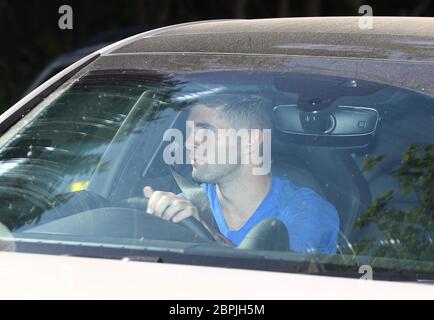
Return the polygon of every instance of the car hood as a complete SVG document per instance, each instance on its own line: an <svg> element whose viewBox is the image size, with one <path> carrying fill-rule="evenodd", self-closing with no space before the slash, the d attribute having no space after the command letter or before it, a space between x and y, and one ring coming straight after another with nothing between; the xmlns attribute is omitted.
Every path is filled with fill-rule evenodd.
<svg viewBox="0 0 434 320"><path fill-rule="evenodd" d="M401 283L377 281L368 281L352 279L271 272L168 264L101 259L14 253L0 253L0 280L3 288L0 293L0 299L169 299L428 299L434 296L434 286L423 284Z"/></svg>

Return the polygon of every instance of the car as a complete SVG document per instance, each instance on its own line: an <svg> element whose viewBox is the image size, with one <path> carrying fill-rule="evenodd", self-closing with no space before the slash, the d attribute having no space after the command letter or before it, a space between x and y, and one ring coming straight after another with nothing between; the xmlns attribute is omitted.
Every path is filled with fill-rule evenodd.
<svg viewBox="0 0 434 320"><path fill-rule="evenodd" d="M41 85L43 83L57 74L70 65L96 51L101 48L105 47L110 43L102 43L78 49L71 52L67 54L62 55L57 58L43 69L35 78L30 85L23 94L23 98L25 96Z"/></svg>
<svg viewBox="0 0 434 320"><path fill-rule="evenodd" d="M360 29L358 17L323 17L203 21L170 26L138 34L92 53L43 83L0 116L0 236L1 298L69 298L228 299L353 298L357 299L434 298L434 205L433 201L434 143L434 66L432 18L373 17L373 29ZM219 233L225 223L229 234L241 230L236 221L217 221L216 206L203 190L211 167L198 179L203 157L187 157L189 129L199 104L209 106L205 101L221 101L222 97L236 97L235 104L247 105L242 114L225 115L229 120L264 121L262 127L249 126L264 136L251 136L246 145L256 149L243 149L242 133L236 132L235 150L260 151L252 167L263 165L264 172L252 175L277 177L296 191L277 190L279 197L271 201L274 208L295 206L296 214L309 222L298 225L269 212L270 218L258 218L237 242ZM145 197L144 186L187 201L198 211L179 222L150 214L152 196ZM226 106L222 101L214 108L203 109L201 116L220 121ZM249 198L243 205L257 211L267 193ZM244 199L252 185L247 184L229 192L233 199ZM200 125L207 141L222 128Z"/></svg>
<svg viewBox="0 0 434 320"><path fill-rule="evenodd" d="M135 28L129 28L119 29L111 32L99 34L97 36L93 37L79 48L67 53L61 55L48 64L32 81L22 95L24 97L43 83L57 74L67 67L71 65L75 62L102 48L107 46L115 41L144 31L143 28L133 27Z"/></svg>

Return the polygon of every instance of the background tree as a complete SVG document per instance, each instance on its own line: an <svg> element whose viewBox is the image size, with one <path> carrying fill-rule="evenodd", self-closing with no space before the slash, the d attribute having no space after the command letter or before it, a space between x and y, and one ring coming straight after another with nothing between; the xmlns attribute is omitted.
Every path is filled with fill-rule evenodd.
<svg viewBox="0 0 434 320"><path fill-rule="evenodd" d="M401 165L395 172L395 176L399 183L402 193L408 195L413 192L417 194L419 201L418 205L405 209L395 208L391 203L395 195L394 190L390 190L380 197L373 200L368 209L359 219L356 224L357 229L365 228L373 224L383 234L384 240L380 245L377 237L365 238L354 245L356 252L361 255L430 261L434 261L434 145L422 145L410 144L403 157ZM382 156L368 157L365 162L364 171L370 171L386 157Z"/></svg>

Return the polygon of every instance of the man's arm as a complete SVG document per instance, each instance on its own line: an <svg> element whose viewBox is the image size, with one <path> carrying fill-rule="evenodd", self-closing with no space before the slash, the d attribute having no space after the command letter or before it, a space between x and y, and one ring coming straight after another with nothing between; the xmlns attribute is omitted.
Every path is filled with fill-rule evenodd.
<svg viewBox="0 0 434 320"><path fill-rule="evenodd" d="M149 199L146 211L147 213L152 214L160 218L171 221L177 223L191 216L199 220L199 216L197 208L193 205L191 201L182 197L171 192L158 191L154 191L150 186L146 186L143 191L144 191L144 196Z"/></svg>

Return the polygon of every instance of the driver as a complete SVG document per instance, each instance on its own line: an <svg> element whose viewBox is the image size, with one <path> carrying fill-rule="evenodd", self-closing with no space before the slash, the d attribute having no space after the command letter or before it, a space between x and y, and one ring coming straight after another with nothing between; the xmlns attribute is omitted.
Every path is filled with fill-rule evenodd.
<svg viewBox="0 0 434 320"><path fill-rule="evenodd" d="M202 98L193 105L187 120L195 126L186 139L186 147L190 157L193 178L200 183L207 195L220 233L237 246L253 227L264 219L271 218L278 219L284 223L289 233L290 249L297 252L314 252L332 254L336 253L339 229L339 217L334 206L311 189L305 187L299 188L289 180L275 176L268 172L258 174L258 163L253 161L242 161L260 150L264 153L265 148L264 144L271 142L264 139L266 129L271 130L271 121L267 112L270 108L269 100L256 95L217 94L213 96ZM147 213L176 223L191 216L199 220L198 209L181 194L153 190L151 186L144 186L144 195L148 200ZM248 143L240 143L239 139L235 141L229 139L222 133L229 129L244 130ZM210 153L227 155L222 161L211 162L207 157ZM234 148L238 151L236 161L230 161L228 155ZM213 134L213 139L208 138Z"/></svg>

